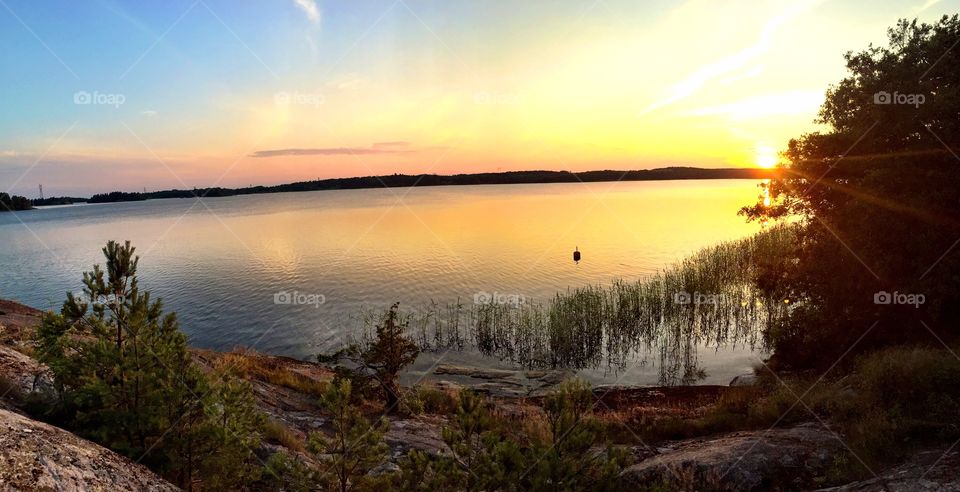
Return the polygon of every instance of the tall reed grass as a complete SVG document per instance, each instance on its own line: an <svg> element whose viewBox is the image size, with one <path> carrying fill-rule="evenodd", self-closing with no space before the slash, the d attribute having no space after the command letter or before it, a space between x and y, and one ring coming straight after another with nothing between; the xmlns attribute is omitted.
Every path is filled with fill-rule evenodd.
<svg viewBox="0 0 960 492"><path fill-rule="evenodd" d="M517 304L491 304L436 303L406 312L411 335L423 351L476 349L483 354L511 362L526 368L559 368L582 369L605 367L614 370L622 369L639 358L657 357L662 384L691 383L704 375L698 367L697 347L740 346L763 349L763 329L786 313L794 300L769 297L756 288L755 280L764 265L776 264L798 239L793 225L777 225L748 238L708 247L651 276L634 281L618 280L607 286L586 286L559 293L547 301Z"/></svg>

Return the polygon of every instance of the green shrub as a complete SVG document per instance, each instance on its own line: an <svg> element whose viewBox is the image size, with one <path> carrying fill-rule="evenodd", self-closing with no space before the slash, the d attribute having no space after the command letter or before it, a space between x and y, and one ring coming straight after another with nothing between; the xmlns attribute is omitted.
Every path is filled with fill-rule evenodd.
<svg viewBox="0 0 960 492"><path fill-rule="evenodd" d="M293 492L305 492L317 490L315 472L298 460L286 452L281 451L271 455L266 461L261 480L257 484L256 490L277 490Z"/></svg>
<svg viewBox="0 0 960 492"><path fill-rule="evenodd" d="M857 389L867 401L881 405L908 420L913 426L928 423L954 427L960 423L960 360L947 350L905 347L885 350L862 357L857 366L855 383Z"/></svg>

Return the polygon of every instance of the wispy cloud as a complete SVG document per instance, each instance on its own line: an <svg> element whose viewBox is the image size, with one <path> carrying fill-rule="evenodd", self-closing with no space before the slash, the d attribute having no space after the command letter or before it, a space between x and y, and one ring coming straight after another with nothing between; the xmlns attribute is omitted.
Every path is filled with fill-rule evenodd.
<svg viewBox="0 0 960 492"><path fill-rule="evenodd" d="M294 0L294 4L305 13L310 22L317 24L321 22L321 13L319 8L317 5L315 0Z"/></svg>
<svg viewBox="0 0 960 492"><path fill-rule="evenodd" d="M816 6L825 0L806 0L791 5L782 12L771 19L765 24L756 42L749 46L739 51L702 66L684 79L671 86L666 92L665 96L649 105L642 113L645 114L673 104L694 95L709 83L742 69L768 50L773 37L783 25L800 14Z"/></svg>
<svg viewBox="0 0 960 492"><path fill-rule="evenodd" d="M305 156L318 155L322 156L341 155L366 155L389 154L407 154L419 152L420 150L410 148L410 142L396 141L398 142L382 142L373 144L371 147L343 147L321 148L295 148L264 150L254 152L248 155L255 158L285 156Z"/></svg>
<svg viewBox="0 0 960 492"><path fill-rule="evenodd" d="M716 115L725 116L733 120L740 121L775 115L790 115L815 114L825 97L823 91L792 91L783 93L767 94L754 96L730 103L695 109L684 113L689 116L707 116Z"/></svg>
<svg viewBox="0 0 960 492"><path fill-rule="evenodd" d="M722 85L729 85L753 78L757 77L762 74L764 68L757 66L744 72L733 74L727 77L720 79L719 82Z"/></svg>
<svg viewBox="0 0 960 492"><path fill-rule="evenodd" d="M917 15L923 12L937 4L942 0L926 0L922 5L916 7L912 10L911 15Z"/></svg>

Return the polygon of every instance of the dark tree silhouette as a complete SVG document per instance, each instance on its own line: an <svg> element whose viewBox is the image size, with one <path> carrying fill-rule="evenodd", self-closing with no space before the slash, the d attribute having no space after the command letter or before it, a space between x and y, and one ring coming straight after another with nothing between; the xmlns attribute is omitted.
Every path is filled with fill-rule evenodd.
<svg viewBox="0 0 960 492"><path fill-rule="evenodd" d="M33 208L30 200L22 196L14 195L12 196L7 193L0 192L0 211L13 211L28 210Z"/></svg>
<svg viewBox="0 0 960 492"><path fill-rule="evenodd" d="M830 365L848 350L903 343L935 343L955 337L960 316L960 256L953 247L960 236L960 167L955 150L960 140L960 21L954 15L931 25L901 20L889 33L889 45L846 54L849 76L829 89L817 122L828 125L830 131L807 134L789 142L783 176L770 182L765 189L772 203L767 207L763 200L740 211L750 219L761 220L800 217L803 229L795 251L785 253L783 262L770 266L764 278L803 302L797 303L790 316L768 333L780 363L801 367ZM900 303L894 294L923 295L923 303ZM862 336L873 325L870 336Z"/></svg>

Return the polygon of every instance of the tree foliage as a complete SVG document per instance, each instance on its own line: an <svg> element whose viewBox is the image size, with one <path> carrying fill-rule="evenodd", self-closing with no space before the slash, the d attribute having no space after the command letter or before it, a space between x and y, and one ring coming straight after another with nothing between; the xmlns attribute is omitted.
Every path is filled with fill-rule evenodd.
<svg viewBox="0 0 960 492"><path fill-rule="evenodd" d="M740 212L755 220L798 218L802 228L795 250L784 252L783 261L770 266L762 276L765 284L798 301L788 316L767 333L779 363L797 368L830 366L848 351L909 342L937 342L930 332L943 339L956 338L960 311L960 259L953 248L960 232L960 169L955 150L960 141L960 50L952 49L960 40L960 19L955 15L930 24L902 20L889 31L888 45L846 54L848 76L828 90L818 121L828 129L789 141L783 177L766 184L769 205L762 200ZM896 295L923 295L923 303L906 304L897 302Z"/></svg>
<svg viewBox="0 0 960 492"><path fill-rule="evenodd" d="M12 196L4 192L0 192L0 212L5 211L15 211L28 210L33 208L31 201L23 196L14 195Z"/></svg>
<svg viewBox="0 0 960 492"><path fill-rule="evenodd" d="M400 393L397 382L399 371L416 360L419 350L415 343L405 336L409 322L398 312L400 304L394 303L376 326L375 338L351 345L331 356L318 355L318 360L323 363L346 361L350 365L347 369L347 377L355 384L365 387L372 382L380 388L388 412L396 412L399 408Z"/></svg>
<svg viewBox="0 0 960 492"><path fill-rule="evenodd" d="M412 452L401 461L397 482L398 489L414 491L445 490L533 490L537 491L616 490L618 475L624 463L624 456L611 448L596 447L597 435L588 421L594 398L587 384L579 380L568 380L544 399L544 409L547 416L549 439L542 441L525 435L519 439L502 428L493 417L482 398L469 391L461 392L457 413L450 426L444 428L443 437L453 455L430 459L421 452Z"/></svg>
<svg viewBox="0 0 960 492"><path fill-rule="evenodd" d="M349 380L342 380L330 385L321 399L321 405L331 416L333 433L330 437L316 431L309 436L308 449L321 459L320 469L317 474L317 483L327 490L337 490L341 492L352 490L370 490L376 479L370 476L370 472L386 460L388 448L382 439L389 426L385 418L373 423L366 419L357 408L351 405L351 384Z"/></svg>
<svg viewBox="0 0 960 492"><path fill-rule="evenodd" d="M83 295L68 294L60 313L46 313L37 334L39 359L52 369L60 401L53 417L67 427L134 460L143 461L184 488L207 487L214 489L237 487L255 478L259 469L253 451L259 444L263 417L256 411L249 384L232 378L225 369L206 374L193 362L174 313L165 313L160 300L152 300L148 292L140 290L136 274L139 258L128 241L123 246L111 240L103 250L106 261L105 271L98 265L83 275Z"/></svg>

